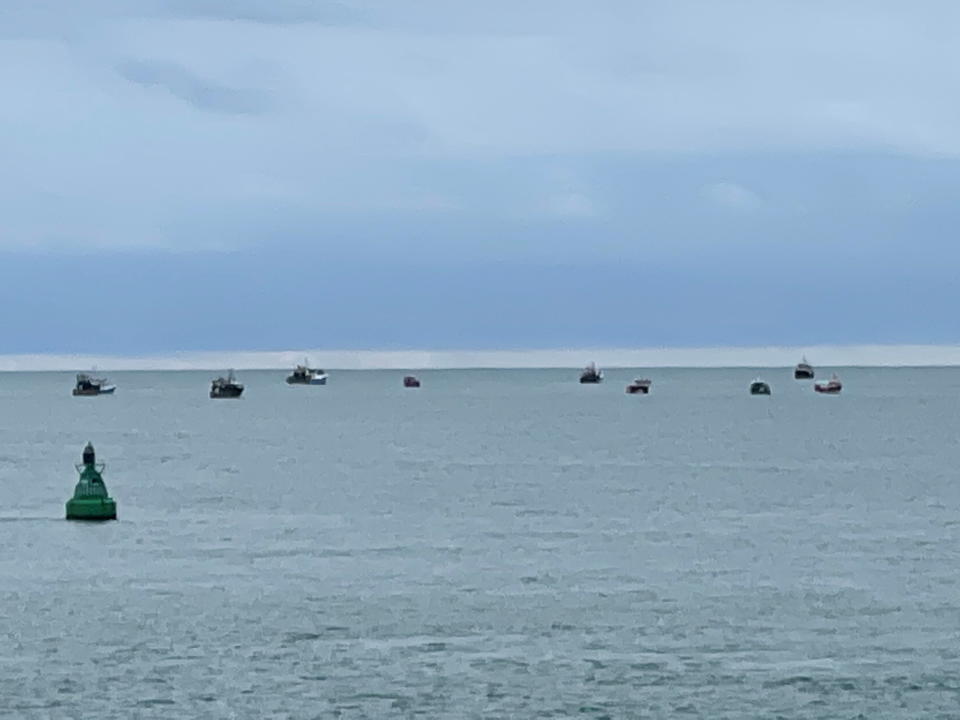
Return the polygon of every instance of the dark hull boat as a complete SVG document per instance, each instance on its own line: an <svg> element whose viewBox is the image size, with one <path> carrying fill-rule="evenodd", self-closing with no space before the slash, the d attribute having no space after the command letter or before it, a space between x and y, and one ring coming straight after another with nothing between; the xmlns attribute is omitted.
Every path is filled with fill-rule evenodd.
<svg viewBox="0 0 960 720"><path fill-rule="evenodd" d="M420 380L414 376L407 375L403 379L403 386L406 388L420 388L421 384Z"/></svg>
<svg viewBox="0 0 960 720"><path fill-rule="evenodd" d="M214 399L225 398L239 398L244 390L244 386L236 381L232 370L227 377L219 377L212 381L209 397Z"/></svg>
<svg viewBox="0 0 960 720"><path fill-rule="evenodd" d="M771 395L771 388L767 383L760 380L756 380L750 384L750 395Z"/></svg>
<svg viewBox="0 0 960 720"><path fill-rule="evenodd" d="M73 396L94 396L106 394L113 394L116 388L115 385L110 384L104 379L98 378L94 378L86 374L78 374L76 377L76 384L72 392Z"/></svg>
<svg viewBox="0 0 960 720"><path fill-rule="evenodd" d="M597 384L603 382L603 372L597 368L595 364L591 362L581 373L579 380L579 384Z"/></svg>
<svg viewBox="0 0 960 720"><path fill-rule="evenodd" d="M804 359L795 367L794 374L794 378L799 380L802 379L813 379L815 376L814 368Z"/></svg>
<svg viewBox="0 0 960 720"><path fill-rule="evenodd" d="M286 384L297 385L326 385L328 375L322 370L316 369L312 369L305 365L298 365L295 369L286 379Z"/></svg>
<svg viewBox="0 0 960 720"><path fill-rule="evenodd" d="M652 383L649 379L637 378L633 382L626 386L626 394L648 394Z"/></svg>

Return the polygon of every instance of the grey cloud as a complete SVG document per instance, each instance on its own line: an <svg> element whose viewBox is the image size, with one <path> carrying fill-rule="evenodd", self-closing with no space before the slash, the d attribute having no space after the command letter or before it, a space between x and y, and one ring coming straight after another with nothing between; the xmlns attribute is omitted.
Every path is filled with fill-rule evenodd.
<svg viewBox="0 0 960 720"><path fill-rule="evenodd" d="M238 235L230 220L246 212L243 228L262 222L265 237L292 216L310 233L339 213L368 218L385 211L411 211L410 228L426 227L439 214L470 213L508 223L543 217L599 226L597 240L622 253L610 228L619 223L628 242L635 227L676 243L714 231L713 223L731 222L731 234L775 218L788 205L845 215L858 188L856 214L870 214L878 197L895 194L893 206L905 205L896 172L885 166L866 183L855 171L871 158L960 158L960 100L947 92L960 52L950 33L960 5L931 0L926 14L893 2L806 3L579 0L400 1L214 0L0 0L0 78L5 132L0 142L8 179L0 178L0 205L7 234L28 243L45 235L84 238L111 235L132 244L146 237L189 247L199 224L226 246ZM797 166L798 192L777 192L785 171L776 164L747 173L748 157L819 157L823 167ZM762 198L762 213L711 213L702 188L727 182L707 192L707 200L722 207L757 205L739 186ZM51 207L43 192L56 196L63 223L44 231L35 218ZM452 248L482 247L454 223L448 233ZM930 189L953 208L956 183L952 175ZM677 162L668 190L664 171L648 169L657 159ZM558 179L536 168L538 163L572 170ZM613 183L609 157L624 165L622 180ZM841 184L830 176L850 170Z"/></svg>
<svg viewBox="0 0 960 720"><path fill-rule="evenodd" d="M266 93L256 89L233 88L201 77L184 68L172 63L138 60L122 62L117 68L118 72L129 81L145 87L159 87L185 102L203 111L231 114L257 114L266 111L270 105L270 100Z"/></svg>

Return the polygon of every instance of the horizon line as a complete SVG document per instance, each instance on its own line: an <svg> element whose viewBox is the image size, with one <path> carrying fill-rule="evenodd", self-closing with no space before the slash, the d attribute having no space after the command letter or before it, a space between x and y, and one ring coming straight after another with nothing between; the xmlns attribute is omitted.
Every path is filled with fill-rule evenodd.
<svg viewBox="0 0 960 720"><path fill-rule="evenodd" d="M333 350L313 349L266 351L186 351L144 354L40 353L0 354L0 372L160 370L269 370L290 368L309 358L312 365L337 370L518 369L578 369L593 361L605 368L767 368L792 367L805 355L815 367L960 367L960 345L886 344L853 345L653 347L643 348L605 348L433 350Z"/></svg>

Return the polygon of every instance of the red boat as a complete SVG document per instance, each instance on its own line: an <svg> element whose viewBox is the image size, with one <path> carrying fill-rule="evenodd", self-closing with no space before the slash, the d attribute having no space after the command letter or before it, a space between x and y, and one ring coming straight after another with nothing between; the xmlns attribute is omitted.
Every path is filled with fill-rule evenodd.
<svg viewBox="0 0 960 720"><path fill-rule="evenodd" d="M421 384L419 380L414 376L408 375L403 378L403 386L406 388L419 388Z"/></svg>
<svg viewBox="0 0 960 720"><path fill-rule="evenodd" d="M842 384L836 374L834 374L829 382L824 383L820 382L814 384L814 390L819 393L826 394L839 394L842 389Z"/></svg>
<svg viewBox="0 0 960 720"><path fill-rule="evenodd" d="M636 378L633 382L626 386L626 394L648 394L652 384L651 380L643 378Z"/></svg>

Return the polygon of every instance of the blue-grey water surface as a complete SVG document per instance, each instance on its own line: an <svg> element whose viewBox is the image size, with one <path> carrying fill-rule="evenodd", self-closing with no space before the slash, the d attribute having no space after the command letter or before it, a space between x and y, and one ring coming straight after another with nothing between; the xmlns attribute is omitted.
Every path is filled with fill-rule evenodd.
<svg viewBox="0 0 960 720"><path fill-rule="evenodd" d="M422 371L423 388L404 391L400 372L335 372L328 387L287 387L282 372L239 372L248 389L241 400L208 400L209 372L113 373L115 397L71 398L69 373L0 374L0 461L4 499L0 514L0 715L22 718L632 718L875 718L957 717L960 713L960 451L956 442L960 369L843 369L844 394L826 398L781 369L761 371L774 396L749 397L754 370L653 370L650 396L625 396L623 387L638 371L613 370L601 386L579 386L576 371ZM62 520L83 445L93 440L121 520L104 525Z"/></svg>

